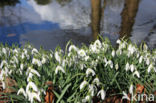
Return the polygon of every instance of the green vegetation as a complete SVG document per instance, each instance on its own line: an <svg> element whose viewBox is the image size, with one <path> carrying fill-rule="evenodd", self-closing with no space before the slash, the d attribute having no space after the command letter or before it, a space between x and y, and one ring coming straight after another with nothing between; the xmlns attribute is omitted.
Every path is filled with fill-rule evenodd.
<svg viewBox="0 0 156 103"><path fill-rule="evenodd" d="M80 48L76 47L76 46L69 42L66 47L65 51L61 50L58 46L55 51L47 51L42 49L42 48L38 50L30 45L29 44L22 48L15 46L10 47L6 45L0 45L0 67L1 69L0 80L3 84L3 88L5 89L5 78L9 77L13 79L17 82L17 97L16 94L13 96L16 100L34 103L42 102L43 103L47 87L48 86L44 84L48 81L52 81L54 87L53 91L55 95L54 103L74 103L91 102L93 97L95 97L102 101L109 97L113 95L117 95L122 96L123 91L127 92L125 93L133 92L128 90L130 86L134 88L134 92L135 94L136 85L141 85L145 87L147 94L151 94L156 91L156 56L156 50L149 51L146 44L143 44L139 47L129 41L121 40L117 40L118 46L117 48L113 48L109 40L107 39L101 41L97 40L93 43L88 46L90 47L84 45Z"/></svg>

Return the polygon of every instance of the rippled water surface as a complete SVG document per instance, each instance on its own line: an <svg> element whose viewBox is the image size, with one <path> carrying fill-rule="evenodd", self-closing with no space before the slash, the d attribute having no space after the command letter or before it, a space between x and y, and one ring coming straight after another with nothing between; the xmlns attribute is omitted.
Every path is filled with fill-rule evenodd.
<svg viewBox="0 0 156 103"><path fill-rule="evenodd" d="M68 40L72 40L75 44L79 45L83 43L87 44L96 37L99 33L105 37L109 37L112 42L115 42L116 39L124 36L129 38L133 41L139 44L141 41L145 40L151 48L156 48L156 0L0 0L0 42L6 43L6 42L10 44L15 43L22 45L29 41L38 48L42 45L46 49L54 49L58 44L63 48Z"/></svg>

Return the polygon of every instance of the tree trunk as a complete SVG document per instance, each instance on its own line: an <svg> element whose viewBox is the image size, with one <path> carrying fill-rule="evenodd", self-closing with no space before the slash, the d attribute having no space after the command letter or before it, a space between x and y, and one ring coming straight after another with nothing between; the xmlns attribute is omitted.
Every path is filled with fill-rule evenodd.
<svg viewBox="0 0 156 103"><path fill-rule="evenodd" d="M127 38L131 36L132 29L135 22L135 18L138 10L139 2L141 0L125 0L125 3L124 8L121 14L122 20L119 35L120 33L120 38L124 37Z"/></svg>
<svg viewBox="0 0 156 103"><path fill-rule="evenodd" d="M96 40L98 35L100 32L100 26L101 12L101 0L91 0L91 8L92 6L91 18L92 24L91 22L92 31L93 39Z"/></svg>

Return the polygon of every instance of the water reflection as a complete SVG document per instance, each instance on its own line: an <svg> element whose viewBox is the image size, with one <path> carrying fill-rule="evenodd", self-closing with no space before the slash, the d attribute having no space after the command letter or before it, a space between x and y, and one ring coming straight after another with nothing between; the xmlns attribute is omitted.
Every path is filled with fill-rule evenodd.
<svg viewBox="0 0 156 103"><path fill-rule="evenodd" d="M15 41L21 44L25 44L26 41L30 41L32 43L37 47L43 45L47 49L55 48L58 44L64 47L66 42L71 39L78 45L82 43L89 43L92 39L92 38L96 39L98 34L109 37L114 42L117 38L125 36L130 38L133 42L139 43L143 40L147 41L149 45L153 45L150 47L155 47L156 41L156 35L155 37L156 31L153 25L156 25L156 12L154 11L156 8L156 4L155 0L20 0L21 3L14 6L6 6L0 9L0 40L1 42L10 41L12 43Z"/></svg>
<svg viewBox="0 0 156 103"><path fill-rule="evenodd" d="M0 7L9 6L15 6L18 2L19 4L19 0L1 0L0 3Z"/></svg>
<svg viewBox="0 0 156 103"><path fill-rule="evenodd" d="M132 31L133 26L135 22L135 18L137 14L139 4L140 0L125 0L124 9L123 9L121 14L122 20L119 35L120 33L120 38L125 37L127 38L131 36L130 35Z"/></svg>
<svg viewBox="0 0 156 103"><path fill-rule="evenodd" d="M37 4L41 5L45 5L50 3L52 0L35 0Z"/></svg>
<svg viewBox="0 0 156 103"><path fill-rule="evenodd" d="M92 28L92 31L93 39L96 40L98 35L99 33L100 35L100 27L101 13L101 0L91 0L91 5L92 9L91 14L91 22L92 26L91 24Z"/></svg>

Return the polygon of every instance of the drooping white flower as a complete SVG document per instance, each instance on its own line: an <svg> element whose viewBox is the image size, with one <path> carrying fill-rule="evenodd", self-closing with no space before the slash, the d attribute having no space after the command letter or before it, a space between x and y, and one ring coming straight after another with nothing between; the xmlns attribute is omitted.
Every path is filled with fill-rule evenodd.
<svg viewBox="0 0 156 103"><path fill-rule="evenodd" d="M16 56L13 56L13 60L18 64L19 62Z"/></svg>
<svg viewBox="0 0 156 103"><path fill-rule="evenodd" d="M38 50L35 48L32 49L32 54L38 53Z"/></svg>
<svg viewBox="0 0 156 103"><path fill-rule="evenodd" d="M22 53L21 58L24 59L25 57L24 53Z"/></svg>
<svg viewBox="0 0 156 103"><path fill-rule="evenodd" d="M154 67L153 64L150 64L148 67L147 71L148 71L149 74L150 72Z"/></svg>
<svg viewBox="0 0 156 103"><path fill-rule="evenodd" d="M2 88L5 89L6 87L6 85L4 81L2 81Z"/></svg>
<svg viewBox="0 0 156 103"><path fill-rule="evenodd" d="M40 75L37 70L33 69L30 69L30 72L37 75L39 78L40 76Z"/></svg>
<svg viewBox="0 0 156 103"><path fill-rule="evenodd" d="M112 51L112 55L114 58L115 54L115 50Z"/></svg>
<svg viewBox="0 0 156 103"><path fill-rule="evenodd" d="M16 47L13 51L14 55L16 52L18 55L18 51Z"/></svg>
<svg viewBox="0 0 156 103"><path fill-rule="evenodd" d="M80 85L80 90L84 88L88 83L85 79Z"/></svg>
<svg viewBox="0 0 156 103"><path fill-rule="evenodd" d="M22 88L20 88L17 93L17 95L22 94L26 97L24 98L27 98L27 95L24 89Z"/></svg>
<svg viewBox="0 0 156 103"><path fill-rule="evenodd" d="M127 61L125 69L127 72L130 68L130 66L128 62Z"/></svg>
<svg viewBox="0 0 156 103"><path fill-rule="evenodd" d="M134 77L136 75L139 79L140 77L140 73L137 71L136 70L133 74Z"/></svg>
<svg viewBox="0 0 156 103"><path fill-rule="evenodd" d="M130 99L128 95L126 95L128 94L123 91L123 95L122 100L124 99L128 99L130 102Z"/></svg>
<svg viewBox="0 0 156 103"><path fill-rule="evenodd" d="M130 66L131 73L132 72L135 70L136 70L136 68L132 63Z"/></svg>
<svg viewBox="0 0 156 103"><path fill-rule="evenodd" d="M23 70L24 68L24 64L22 62L20 65L20 69Z"/></svg>
<svg viewBox="0 0 156 103"><path fill-rule="evenodd" d="M34 92L35 90L37 93L38 89L37 86L34 84L36 83L34 83L30 81L30 83L29 81L26 87L26 93L29 93L30 92L30 88L32 88Z"/></svg>
<svg viewBox="0 0 156 103"><path fill-rule="evenodd" d="M149 65L150 63L150 59L148 57L146 60L146 64Z"/></svg>
<svg viewBox="0 0 156 103"><path fill-rule="evenodd" d="M133 94L133 84L131 84L129 89L129 93L132 94Z"/></svg>
<svg viewBox="0 0 156 103"><path fill-rule="evenodd" d="M95 74L94 70L90 68L89 67L86 71L86 75L88 78L89 74L92 74L93 77Z"/></svg>
<svg viewBox="0 0 156 103"><path fill-rule="evenodd" d="M109 59L108 64L109 64L112 69L113 67L113 62L110 60Z"/></svg>
<svg viewBox="0 0 156 103"><path fill-rule="evenodd" d="M28 82L32 79L33 75L31 72L28 74L27 81Z"/></svg>
<svg viewBox="0 0 156 103"><path fill-rule="evenodd" d="M93 97L96 90L96 86L95 86L92 84L90 84L89 87L89 92L91 93L91 97L92 95Z"/></svg>
<svg viewBox="0 0 156 103"><path fill-rule="evenodd" d="M139 63L142 63L143 57L144 56L140 56L139 61Z"/></svg>
<svg viewBox="0 0 156 103"><path fill-rule="evenodd" d="M85 59L86 62L89 58L89 56L86 56Z"/></svg>
<svg viewBox="0 0 156 103"><path fill-rule="evenodd" d="M121 42L121 40L119 39L115 42L118 44L122 43Z"/></svg>
<svg viewBox="0 0 156 103"><path fill-rule="evenodd" d="M115 69L118 70L119 68L118 62L115 66Z"/></svg>
<svg viewBox="0 0 156 103"><path fill-rule="evenodd" d="M4 65L8 65L9 64L5 61L7 60L3 60L1 63L0 68L2 69Z"/></svg>
<svg viewBox="0 0 156 103"><path fill-rule="evenodd" d="M32 64L35 64L39 66L39 67L43 65L42 64L41 61L35 58L32 59Z"/></svg>
<svg viewBox="0 0 156 103"><path fill-rule="evenodd" d="M94 46L92 43L89 47L90 51L94 53L97 53L98 51L99 50L95 47L97 46Z"/></svg>
<svg viewBox="0 0 156 103"><path fill-rule="evenodd" d="M78 52L78 55L82 57L85 57L86 56L86 52L82 49L81 48Z"/></svg>
<svg viewBox="0 0 156 103"><path fill-rule="evenodd" d="M59 56L59 52L56 51L55 54L55 58L60 64L61 62L61 57Z"/></svg>
<svg viewBox="0 0 156 103"><path fill-rule="evenodd" d="M91 99L90 95L87 95L83 100L82 98L82 103L86 103L87 102Z"/></svg>
<svg viewBox="0 0 156 103"><path fill-rule="evenodd" d="M94 43L94 46L98 47L96 48L101 48L102 46L101 42L99 42L101 41L97 39Z"/></svg>
<svg viewBox="0 0 156 103"><path fill-rule="evenodd" d="M136 51L136 49L131 43L128 47L128 50L131 55Z"/></svg>
<svg viewBox="0 0 156 103"><path fill-rule="evenodd" d="M100 84L100 82L98 77L96 77L93 81L93 83L96 83L98 87Z"/></svg>
<svg viewBox="0 0 156 103"><path fill-rule="evenodd" d="M71 45L69 48L69 52L73 51L71 50L78 51L78 49L75 45Z"/></svg>
<svg viewBox="0 0 156 103"><path fill-rule="evenodd" d="M45 62L47 61L45 57L43 57L41 63L43 64L47 63Z"/></svg>
<svg viewBox="0 0 156 103"><path fill-rule="evenodd" d="M65 72L62 66L57 66L55 70L55 74L59 73L58 72L58 71L62 71L64 74Z"/></svg>
<svg viewBox="0 0 156 103"><path fill-rule="evenodd" d="M6 56L7 52L5 48L2 48L2 51Z"/></svg>
<svg viewBox="0 0 156 103"><path fill-rule="evenodd" d="M100 95L102 100L104 100L106 95L106 92L102 89L98 92L97 96L99 96Z"/></svg>
<svg viewBox="0 0 156 103"><path fill-rule="evenodd" d="M41 102L40 96L40 92L36 93L34 92L30 92L28 96L29 96L29 101L32 103L33 103L34 99L39 100L37 101Z"/></svg>

